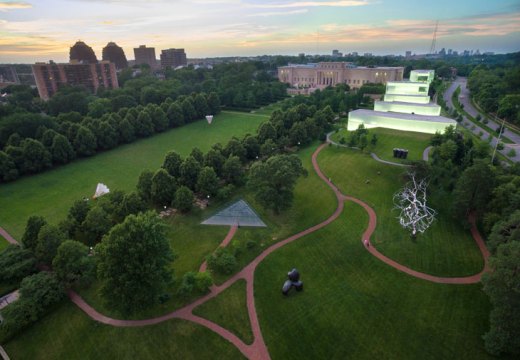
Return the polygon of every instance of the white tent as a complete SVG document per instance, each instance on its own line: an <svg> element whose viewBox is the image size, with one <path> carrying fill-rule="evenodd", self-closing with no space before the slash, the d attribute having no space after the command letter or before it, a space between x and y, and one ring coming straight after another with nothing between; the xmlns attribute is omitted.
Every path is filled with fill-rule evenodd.
<svg viewBox="0 0 520 360"><path fill-rule="evenodd" d="M95 193L93 197L94 199L104 195L110 192L109 188L104 184L98 182Z"/></svg>
<svg viewBox="0 0 520 360"><path fill-rule="evenodd" d="M207 120L209 124L211 124L213 119L213 115L206 115L206 120Z"/></svg>

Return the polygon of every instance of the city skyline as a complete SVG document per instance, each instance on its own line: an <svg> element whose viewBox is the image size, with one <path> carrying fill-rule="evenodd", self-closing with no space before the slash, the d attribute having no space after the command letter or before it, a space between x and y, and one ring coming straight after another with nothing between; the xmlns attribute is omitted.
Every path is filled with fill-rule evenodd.
<svg viewBox="0 0 520 360"><path fill-rule="evenodd" d="M268 54L294 55L299 53L328 54L335 48L344 53L403 54L409 49L414 53L425 53L429 51L436 21L439 21L437 36L437 50L442 48L458 50L471 49L501 53L519 51L520 6L517 1L501 0L490 2L481 0L456 2L441 0L434 3L422 0L412 3L402 0L390 1L378 0L315 1L199 0L192 1L82 0L66 0L14 1L0 0L0 63L16 62L27 63L38 61L68 61L69 49L78 40L82 40L94 49L97 57L101 59L101 49L110 41L116 42L130 58L135 47L144 44L157 50L172 48L185 48L189 58L225 56L250 56Z"/></svg>

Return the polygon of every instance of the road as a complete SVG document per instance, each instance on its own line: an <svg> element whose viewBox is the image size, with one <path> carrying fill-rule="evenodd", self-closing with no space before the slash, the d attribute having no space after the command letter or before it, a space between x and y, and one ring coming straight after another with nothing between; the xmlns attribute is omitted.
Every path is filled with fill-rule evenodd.
<svg viewBox="0 0 520 360"><path fill-rule="evenodd" d="M457 87L461 86L461 93L459 96L459 100L464 106L464 110L469 114L475 118L478 112L471 103L469 96L469 91L466 86L467 78L457 77L455 81L453 81L450 87L445 91L444 96L448 108L453 109L452 96ZM516 152L516 156L513 158L507 157L516 162L520 162L520 136L519 136L507 129L506 128L504 135L514 142L514 144L504 144L504 150L496 150L505 156L513 148ZM478 137L481 131L483 134L481 138L486 141L491 136L491 146L494 148L497 142L497 137L489 134L488 131L475 124L464 116L461 125ZM487 126L492 129L496 129L499 125L490 119Z"/></svg>

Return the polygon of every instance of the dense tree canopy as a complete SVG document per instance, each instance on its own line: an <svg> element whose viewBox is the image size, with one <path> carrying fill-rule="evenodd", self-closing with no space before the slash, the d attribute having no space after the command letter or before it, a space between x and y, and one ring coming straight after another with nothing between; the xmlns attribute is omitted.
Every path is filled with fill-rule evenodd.
<svg viewBox="0 0 520 360"><path fill-rule="evenodd" d="M130 313L144 309L156 303L159 297L163 292L171 279L171 272L170 268L173 256L168 240L165 235L164 225L159 220L154 212L148 212L128 216L123 223L116 225L107 236L96 248L96 252L98 260L98 277L102 283L101 293L108 305L125 313Z"/></svg>

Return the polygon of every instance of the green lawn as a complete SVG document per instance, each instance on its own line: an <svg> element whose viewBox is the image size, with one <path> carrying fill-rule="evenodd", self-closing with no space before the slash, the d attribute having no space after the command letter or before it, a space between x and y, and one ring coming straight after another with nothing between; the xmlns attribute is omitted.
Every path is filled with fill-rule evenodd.
<svg viewBox="0 0 520 360"><path fill-rule="evenodd" d="M217 353L221 359L243 359L242 354L230 343L224 340L218 335L206 328L186 321L175 319L151 326L131 328L122 328L109 326L98 323L89 318L73 304L67 301L55 311L3 346L12 359L90 359L94 360L103 359L198 359L213 359Z"/></svg>
<svg viewBox="0 0 520 360"><path fill-rule="evenodd" d="M255 133L260 123L266 120L269 116L232 112L226 112L217 116L210 126L203 120L127 145L67 165L38 175L24 178L12 183L0 185L0 224L16 238L21 238L28 216L36 214L44 216L51 223L57 223L64 217L73 201L93 194L97 183L102 182L112 189L131 190L135 187L139 174L145 169L157 169L162 162L167 151L174 150L185 156L196 146L205 152L214 144L218 142L225 143L233 136L241 137L247 133Z"/></svg>
<svg viewBox="0 0 520 360"><path fill-rule="evenodd" d="M367 224L367 215L361 207L348 201L342 215L335 222L317 232L296 241L271 254L258 266L255 277L255 296L260 325L272 359L486 359L490 358L484 351L481 336L488 329L489 304L479 285L440 285L416 279L391 268L368 253L361 244L361 236ZM301 293L292 292L287 298L281 294L281 287L286 278L286 273L293 267L299 268L305 288Z"/></svg>
<svg viewBox="0 0 520 360"><path fill-rule="evenodd" d="M9 243L4 237L0 235L0 252L9 245Z"/></svg>
<svg viewBox="0 0 520 360"><path fill-rule="evenodd" d="M372 129L369 129L369 142L373 133L376 134L378 140L375 146L369 145L367 150L374 153L380 158L389 161L404 163L408 163L411 161L422 160L423 151L430 145L431 134L401 131L383 128L376 128ZM402 159L393 158L393 148L401 148L409 150L408 158L406 160ZM342 129L331 136L332 140L339 142L342 137L348 142L350 132L345 129Z"/></svg>
<svg viewBox="0 0 520 360"><path fill-rule="evenodd" d="M415 270L438 276L463 276L470 275L480 272L483 267L483 260L480 252L468 230L464 229L451 215L444 199L432 195L430 206L439 211L436 221L424 234L419 235L415 241L410 238L409 233L400 226L397 219L398 212L393 210L393 194L399 190L403 185L402 175L405 170L401 168L380 163L372 159L367 155L358 151L331 146L320 153L319 162L322 169L344 193L362 199L374 208L378 217L376 230L372 241L381 252L398 262L410 267ZM365 180L371 180L368 185Z"/></svg>
<svg viewBox="0 0 520 360"><path fill-rule="evenodd" d="M199 306L192 313L212 321L224 327L239 337L247 344L251 344L254 340L247 310L246 297L246 282L243 280L239 280L215 298Z"/></svg>

